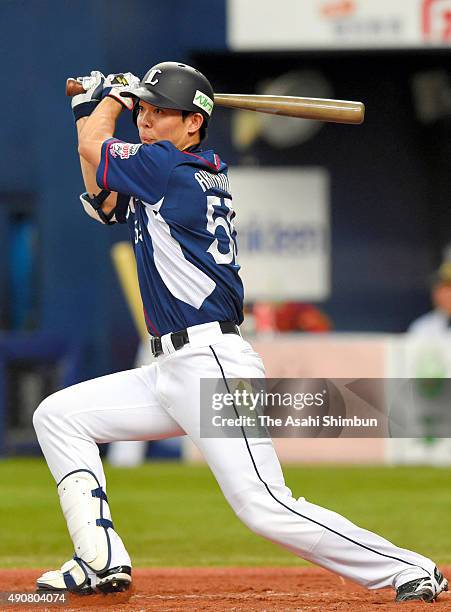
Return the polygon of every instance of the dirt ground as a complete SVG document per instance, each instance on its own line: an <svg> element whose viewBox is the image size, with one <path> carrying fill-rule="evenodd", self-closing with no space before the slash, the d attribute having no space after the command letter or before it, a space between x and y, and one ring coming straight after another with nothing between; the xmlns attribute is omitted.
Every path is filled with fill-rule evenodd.
<svg viewBox="0 0 451 612"><path fill-rule="evenodd" d="M72 596L67 604L49 605L35 603L15 605L5 603L5 592L32 593L35 579L43 572L39 570L0 570L0 590L3 594L0 610L22 612L26 609L55 612L59 610L78 611L90 610L115 612L142 611L221 611L240 612L257 611L261 612L330 611L409 611L425 609L424 602L414 602L407 604L394 604L394 592L390 589L368 591L331 573L315 568L280 568L177 568L137 569L133 571L134 585L132 592L107 596L99 595L80 597ZM451 593L443 593L434 605L433 612L451 611ZM451 574L451 567L441 569L449 578Z"/></svg>

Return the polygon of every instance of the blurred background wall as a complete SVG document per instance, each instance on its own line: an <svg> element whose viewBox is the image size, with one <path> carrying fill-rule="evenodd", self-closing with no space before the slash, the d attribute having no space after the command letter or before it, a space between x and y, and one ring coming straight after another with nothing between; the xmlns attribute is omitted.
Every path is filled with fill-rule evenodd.
<svg viewBox="0 0 451 612"><path fill-rule="evenodd" d="M0 135L3 151L0 178L0 326L2 347L0 354L0 395L6 392L8 360L46 352L16 343L31 333L39 346L49 346L48 360L61 355L66 383L132 367L139 340L109 256L112 244L128 238L125 227L102 228L85 217L77 198L83 190L75 143L75 130L64 88L66 78L99 69L105 73L129 70L141 76L152 64L169 59L194 63L209 76L215 91L296 95L362 100L368 108L365 123L360 127L328 124L280 123L277 117L260 122L250 115L217 108L208 141L232 166L253 169L277 168L320 169L327 177L327 203L324 220L327 233L327 281L321 299L311 300L326 314L336 332L404 332L413 319L430 308L429 278L440 262L450 238L451 85L450 80L451 4L449 0L406 0L401 3L373 0L280 0L276 3L248 0L206 0L151 2L140 0L4 0L0 3L1 47L3 61ZM119 136L132 141L137 137L128 117L121 117ZM297 301L305 301L310 295L300 281ZM282 184L275 210L286 198ZM61 380L60 363L53 377ZM53 388L51 379L43 387Z"/></svg>
<svg viewBox="0 0 451 612"><path fill-rule="evenodd" d="M88 223L78 203L78 194L83 191L75 143L75 132L69 103L64 94L65 78L98 69L106 73L130 70L141 76L154 63L168 59L188 60L194 48L225 49L225 3L200 1L189 3L181 1L161 3L138 0L127 1L117 0L13 0L0 2L0 19L3 33L1 43L5 71L8 75L8 86L1 102L4 118L0 126L0 136L5 151L0 180L0 236L2 240L0 319L2 329L43 329L84 340L87 346L84 377L128 366L135 353L137 338L110 261L109 248L115 241L128 238L124 227L105 232L94 224ZM22 262L13 259L13 244L18 240L26 243L32 261ZM129 122L123 119L121 127L123 138L137 138ZM20 294L11 292L15 275L23 275ZM20 320L14 317L19 303L22 313Z"/></svg>

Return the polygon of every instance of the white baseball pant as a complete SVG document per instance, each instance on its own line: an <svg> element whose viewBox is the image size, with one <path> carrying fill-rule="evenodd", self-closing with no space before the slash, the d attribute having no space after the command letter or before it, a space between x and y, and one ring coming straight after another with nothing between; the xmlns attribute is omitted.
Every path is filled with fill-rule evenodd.
<svg viewBox="0 0 451 612"><path fill-rule="evenodd" d="M405 582L433 573L435 565L431 560L408 550L399 548L376 534L360 528L338 514L308 502L303 498L295 499L285 484L281 468L270 439L220 438L200 438L199 399L199 378L259 378L264 376L264 368L260 358L240 336L221 332L217 322L188 328L190 343L175 352L167 337L163 337L165 352L151 365L91 380L57 392L45 399L34 414L34 424L41 447L56 482L75 470L91 470L105 491L105 476L96 444L121 440L152 440L187 434L197 446L213 472L227 500L239 518L254 532L284 547L299 556L370 588L397 587ZM130 564L129 556L119 536L113 531L111 566Z"/></svg>

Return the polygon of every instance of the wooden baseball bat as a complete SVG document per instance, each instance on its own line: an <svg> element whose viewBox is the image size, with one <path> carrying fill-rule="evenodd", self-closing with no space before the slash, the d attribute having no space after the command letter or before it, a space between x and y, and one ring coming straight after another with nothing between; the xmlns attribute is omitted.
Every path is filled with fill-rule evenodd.
<svg viewBox="0 0 451 612"><path fill-rule="evenodd" d="M361 124L364 118L365 108L362 102L328 99L285 96L259 95L227 94L214 93L214 102L219 106L230 108L254 111L277 115L346 124ZM85 91L81 82L74 79L68 79L66 86L66 95L73 96Z"/></svg>

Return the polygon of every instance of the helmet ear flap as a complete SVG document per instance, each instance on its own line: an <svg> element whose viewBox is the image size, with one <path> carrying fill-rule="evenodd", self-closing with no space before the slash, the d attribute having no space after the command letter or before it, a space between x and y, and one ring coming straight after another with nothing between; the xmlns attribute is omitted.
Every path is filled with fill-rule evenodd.
<svg viewBox="0 0 451 612"><path fill-rule="evenodd" d="M132 118L133 122L137 127L137 120L139 112L139 100L138 97L135 101L132 112Z"/></svg>

